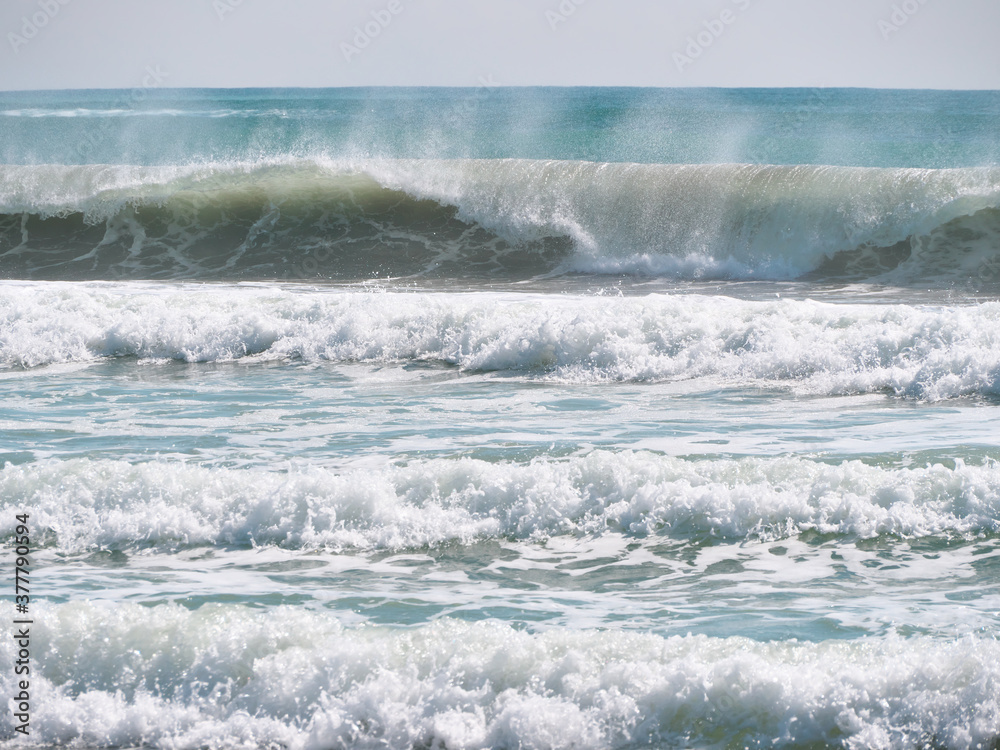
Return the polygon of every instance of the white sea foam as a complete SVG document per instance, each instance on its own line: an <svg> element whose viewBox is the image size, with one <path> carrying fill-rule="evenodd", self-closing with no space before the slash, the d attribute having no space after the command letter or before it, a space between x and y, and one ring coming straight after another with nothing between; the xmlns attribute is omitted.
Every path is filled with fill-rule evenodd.
<svg viewBox="0 0 1000 750"><path fill-rule="evenodd" d="M927 400L1000 393L1000 304L930 307L820 303L790 300L763 302L679 295L627 298L478 294L393 293L381 294L270 288L142 286L41 283L0 285L0 367L25 367L127 356L195 362L229 361L245 357L368 362L441 361L468 371L508 371L575 382L708 380L709 386L784 386L801 393L832 394L884 392Z"/></svg>
<svg viewBox="0 0 1000 750"><path fill-rule="evenodd" d="M13 508L30 513L38 533L63 552L155 546L276 544L293 548L396 549L498 538L539 539L561 535L668 535L687 539L772 540L810 531L864 538L887 534L907 537L996 534L1000 529L1000 466L994 463L885 470L853 460L835 466L803 458L685 460L644 452L594 451L582 457L536 460L526 464L494 463L471 459L435 459L375 470L338 473L318 468L286 472L208 468L165 462L131 464L121 461L79 459L4 467L0 472L0 505L11 510L0 523L4 534L13 534Z"/></svg>
<svg viewBox="0 0 1000 750"><path fill-rule="evenodd" d="M526 632L495 622L468 623L444 620L413 629L343 628L329 615L289 607L264 611L210 604L193 611L176 606L69 604L37 607L32 628L32 739L35 743L103 747L138 746L172 748L283 746L289 748L371 747L526 748L614 748L639 744L805 746L829 745L851 748L987 748L1000 734L1000 644L984 637L947 642L923 637L821 642L757 642L743 638L668 637L611 630ZM0 690L14 696L14 641L0 641ZM10 710L0 715L0 739L14 737Z"/></svg>

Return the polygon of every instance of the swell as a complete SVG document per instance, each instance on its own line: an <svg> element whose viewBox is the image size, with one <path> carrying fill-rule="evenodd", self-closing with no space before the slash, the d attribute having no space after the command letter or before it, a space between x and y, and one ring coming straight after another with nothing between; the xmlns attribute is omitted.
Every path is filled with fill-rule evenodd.
<svg viewBox="0 0 1000 750"><path fill-rule="evenodd" d="M785 299L764 302L686 295L613 298L563 295L329 292L298 287L190 288L175 285L24 282L0 286L0 368L8 369L125 357L192 362L250 360L357 362L379 364L433 362L451 365L466 373L498 372L529 378L581 383L702 381L704 388L777 387L803 394L835 395L879 392L928 401L970 396L1000 396L1000 303L936 307L897 305L830 304Z"/></svg>
<svg viewBox="0 0 1000 750"><path fill-rule="evenodd" d="M295 750L336 747L561 748L586 749L730 744L794 748L836 747L955 748L993 747L1000 732L1000 648L994 639L937 640L926 636L803 643L795 641L758 642L743 638L670 637L614 630L526 632L498 622L467 623L446 619L415 628L343 628L331 614L284 607L268 610L209 604L192 612L177 604L103 606L75 603L36 606L32 634L32 740L48 746L188 748L205 747L283 747ZM0 642L0 687L14 696L15 640ZM0 739L14 738L10 711L0 716Z"/></svg>
<svg viewBox="0 0 1000 750"><path fill-rule="evenodd" d="M342 474L317 468L288 473L206 468L159 461L134 465L121 461L83 459L4 467L0 472L0 505L10 510L1 528L4 538L14 534L13 509L31 514L37 541L67 554L99 550L169 549L203 546L279 546L292 549L396 550L498 539L543 540L553 536L618 535L685 540L771 541L813 532L850 539L979 536L1000 533L1000 467L996 464L885 468L848 460L836 465L800 458L686 460L645 452L595 451L578 458L535 460L526 464L467 459L414 461L405 466Z"/></svg>
<svg viewBox="0 0 1000 750"><path fill-rule="evenodd" d="M941 279L995 282L1000 275L1000 172L996 168L943 170L751 165L666 165L516 160L381 160L338 162L316 159L174 167L74 166L0 166L0 274L7 278L92 279L134 278L359 279L388 275L518 279L545 274L634 274L688 278L790 279L800 277L885 280L900 283Z"/></svg>

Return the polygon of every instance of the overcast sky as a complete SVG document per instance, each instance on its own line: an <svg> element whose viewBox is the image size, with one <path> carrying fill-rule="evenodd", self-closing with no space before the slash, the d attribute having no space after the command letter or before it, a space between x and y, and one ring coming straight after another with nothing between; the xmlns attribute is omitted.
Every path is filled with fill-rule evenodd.
<svg viewBox="0 0 1000 750"><path fill-rule="evenodd" d="M476 86L484 80L503 85L767 86L825 86L1000 89L1000 2L994 0L125 0L0 0L0 89L121 88L137 86L154 71L161 79L155 84L176 87L238 87L400 85Z"/></svg>

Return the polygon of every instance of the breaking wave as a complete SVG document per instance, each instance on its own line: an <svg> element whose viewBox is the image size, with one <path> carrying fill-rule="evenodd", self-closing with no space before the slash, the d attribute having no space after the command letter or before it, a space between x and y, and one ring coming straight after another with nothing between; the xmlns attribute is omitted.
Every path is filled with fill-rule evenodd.
<svg viewBox="0 0 1000 750"><path fill-rule="evenodd" d="M32 741L49 746L185 748L218 747L281 747L297 750L346 747L419 748L633 748L639 746L726 746L971 749L993 747L1000 732L1000 647L994 639L937 640L926 636L812 643L630 633L621 630L524 632L502 623L443 620L411 629L345 628L329 614L284 606L264 611L228 605L205 605L192 612L174 603L154 606L69 603L56 606L37 605L32 628ZM0 690L15 696L15 639L0 642ZM0 739L14 738L12 712L0 715Z"/></svg>
<svg viewBox="0 0 1000 750"><path fill-rule="evenodd" d="M242 279L310 278L351 279L398 276L517 279L556 274L633 274L695 279L875 279L896 283L968 280L990 283L1000 278L1000 171L995 168L925 169L744 165L669 165L517 160L378 160L351 162L314 159L156 167L96 165L0 166L0 274L7 278L90 279L151 278Z"/></svg>
<svg viewBox="0 0 1000 750"><path fill-rule="evenodd" d="M886 469L851 460L835 465L802 458L687 460L643 452L594 451L585 456L562 459L538 459L526 464L468 459L418 461L377 471L339 473L317 468L288 472L195 467L163 462L132 464L121 461L83 459L5 467L0 472L2 506L30 513L38 534L63 552L204 546L277 545L294 549L402 549L497 539L537 540L560 535L668 536L688 540L770 541L815 531L849 538L993 535L1000 531L1000 468L996 463ZM0 527L5 535L14 534L13 509Z"/></svg>
<svg viewBox="0 0 1000 750"><path fill-rule="evenodd" d="M431 362L455 366L465 372L497 372L572 382L659 382L704 379L710 387L783 387L805 394L834 395L880 392L931 401L967 396L1000 395L1000 303L930 307L902 305L827 304L806 300L747 301L690 295L609 298L590 296L472 293L382 293L309 290L300 286L196 287L131 282L115 284L22 282L0 286L0 368L19 368L120 357L208 362L244 359L388 363Z"/></svg>

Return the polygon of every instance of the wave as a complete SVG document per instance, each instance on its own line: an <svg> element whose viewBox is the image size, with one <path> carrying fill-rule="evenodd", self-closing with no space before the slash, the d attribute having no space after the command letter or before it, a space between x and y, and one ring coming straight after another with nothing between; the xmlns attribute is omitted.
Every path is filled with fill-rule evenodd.
<svg viewBox="0 0 1000 750"><path fill-rule="evenodd" d="M0 367L7 369L120 357L214 363L242 359L388 363L433 362L455 366L466 372L497 372L568 382L664 382L704 379L707 387L782 387L804 394L835 395L881 392L928 401L968 396L1000 396L1000 303L941 307L817 303L806 300L747 301L690 295L607 298L563 295L335 292L288 286L186 288L178 285L25 282L0 286Z"/></svg>
<svg viewBox="0 0 1000 750"><path fill-rule="evenodd" d="M134 465L121 461L81 459L4 467L0 472L0 506L30 513L37 536L65 553L157 547L276 545L294 549L393 550L498 539L538 540L561 535L667 536L687 540L769 541L815 532L853 538L993 535L1000 532L1000 467L996 463L888 469L853 461L832 465L803 458L685 460L644 452L597 451L578 458L536 460L526 464L465 459L416 461L382 470L339 474L319 467L286 473L201 467L155 462ZM5 538L14 533L12 511L0 525Z"/></svg>
<svg viewBox="0 0 1000 750"><path fill-rule="evenodd" d="M0 273L9 278L314 278L359 279L375 275L489 278L528 278L544 274L633 274L690 278L785 279L800 278L877 279L895 283L952 280L997 281L1000 277L1000 170L991 167L946 170L752 165L670 165L518 160L384 160L336 161L312 159L161 167L97 165L0 166Z"/></svg>
<svg viewBox="0 0 1000 750"><path fill-rule="evenodd" d="M331 615L294 608L262 610L211 604L192 611L171 603L157 606L37 605L32 630L32 740L51 746L186 748L211 747L282 747L298 750L335 747L562 748L620 748L642 746L728 746L969 749L994 746L1000 731L1000 645L988 637L945 641L922 637L803 643L792 641L758 642L743 638L669 637L615 630L525 632L497 622L466 623L447 619L411 629L344 628ZM5 695L14 696L15 642L9 637L0 643L0 683ZM0 739L14 739L12 711L0 716Z"/></svg>

